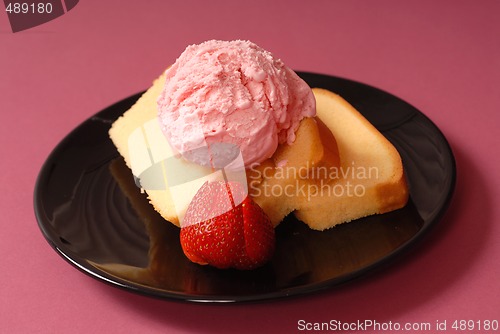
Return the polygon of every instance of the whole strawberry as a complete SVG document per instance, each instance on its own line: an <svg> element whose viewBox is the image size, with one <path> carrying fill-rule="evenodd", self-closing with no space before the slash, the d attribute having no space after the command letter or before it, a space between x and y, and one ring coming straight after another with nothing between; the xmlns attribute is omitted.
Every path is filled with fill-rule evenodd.
<svg viewBox="0 0 500 334"><path fill-rule="evenodd" d="M270 260L274 252L275 244L274 228L264 211L250 198L241 184L236 182L213 181L205 183L195 195L186 212L180 234L181 245L186 256L193 262L204 265L208 264L218 268L234 268L244 270L249 270L261 266Z"/></svg>

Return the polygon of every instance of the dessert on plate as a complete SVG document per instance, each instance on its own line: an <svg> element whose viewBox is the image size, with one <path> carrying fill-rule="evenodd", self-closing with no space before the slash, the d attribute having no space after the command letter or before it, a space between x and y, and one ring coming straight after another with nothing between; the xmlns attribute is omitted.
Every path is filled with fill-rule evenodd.
<svg viewBox="0 0 500 334"><path fill-rule="evenodd" d="M180 237L183 251L191 261L221 268L253 269L266 263L272 256L274 248L274 229L287 215L292 214L315 230L324 230L339 224L370 215L383 213L403 207L407 203L408 193L401 158L392 144L352 106L338 95L323 89L311 88L293 71L267 51L248 41L212 41L187 47L174 64L165 71L130 109L114 122L109 132L110 137L135 177L137 185L147 193L150 202L163 218L181 228Z"/></svg>

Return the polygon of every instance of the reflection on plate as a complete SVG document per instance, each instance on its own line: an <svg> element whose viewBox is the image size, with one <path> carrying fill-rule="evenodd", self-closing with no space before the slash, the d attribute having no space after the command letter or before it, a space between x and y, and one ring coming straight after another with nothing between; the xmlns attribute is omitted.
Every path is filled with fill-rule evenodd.
<svg viewBox="0 0 500 334"><path fill-rule="evenodd" d="M448 205L455 185L455 162L448 143L437 127L418 110L393 95L363 84L340 78L316 74L298 72L313 87L322 87L338 93L351 103L395 145L402 157L410 188L410 201L405 208L387 214L368 217L321 232L311 230L291 215L276 230L277 242L275 255L270 263L254 271L221 270L191 263L183 255L179 242L179 229L161 218L148 203L146 198L135 185L132 175L110 140L107 133L111 123L132 105L141 94L134 95L96 114L70 133L55 149L44 164L38 178L35 190L35 212L42 232L53 248L70 263L92 277L118 287L152 296L187 301L232 302L266 300L310 293L348 281L386 263L420 239L425 232L439 221Z"/></svg>

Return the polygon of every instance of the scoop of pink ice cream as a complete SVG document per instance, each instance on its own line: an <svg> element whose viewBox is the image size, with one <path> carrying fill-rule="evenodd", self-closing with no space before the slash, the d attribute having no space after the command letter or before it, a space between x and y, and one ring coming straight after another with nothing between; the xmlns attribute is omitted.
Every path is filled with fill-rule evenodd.
<svg viewBox="0 0 500 334"><path fill-rule="evenodd" d="M295 133L302 118L315 116L315 100L310 88L298 75L267 51L248 41L221 41L211 40L198 45L189 45L172 66L166 70L166 82L158 102L160 125L171 146L188 159L203 165L213 165L213 160L223 155L234 155L233 147L241 151L245 166L261 162L273 155L279 143L292 143L295 139Z"/></svg>

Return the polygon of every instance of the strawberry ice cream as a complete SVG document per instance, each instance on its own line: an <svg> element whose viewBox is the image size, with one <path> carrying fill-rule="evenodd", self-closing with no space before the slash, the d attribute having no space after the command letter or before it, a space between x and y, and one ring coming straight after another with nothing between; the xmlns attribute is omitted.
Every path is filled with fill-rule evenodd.
<svg viewBox="0 0 500 334"><path fill-rule="evenodd" d="M242 153L245 166L261 162L273 155L279 143L294 143L296 130L302 118L315 116L315 100L310 88L298 75L267 51L248 41L221 41L211 40L198 45L190 45L166 72L166 83L158 101L159 119L162 130L173 149L177 151L189 160L204 165L213 165L214 161L235 148Z"/></svg>

